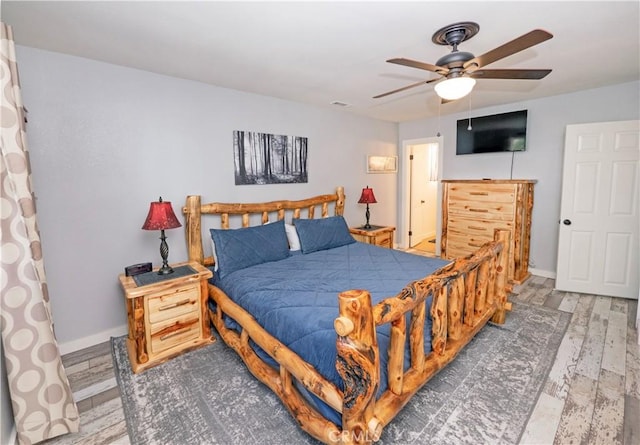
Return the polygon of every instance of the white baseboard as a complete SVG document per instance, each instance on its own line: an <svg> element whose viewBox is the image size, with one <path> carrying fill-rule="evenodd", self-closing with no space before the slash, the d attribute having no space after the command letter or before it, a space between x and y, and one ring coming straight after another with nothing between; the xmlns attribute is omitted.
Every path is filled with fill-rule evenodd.
<svg viewBox="0 0 640 445"><path fill-rule="evenodd" d="M556 272L552 271L540 270L542 269L528 268L529 272L533 275L540 276L542 277L555 279L556 277Z"/></svg>
<svg viewBox="0 0 640 445"><path fill-rule="evenodd" d="M67 342L59 343L59 350L61 355L63 355L93 346L104 342L110 340L111 337L116 337L126 335L128 331L126 324L118 327L85 337Z"/></svg>

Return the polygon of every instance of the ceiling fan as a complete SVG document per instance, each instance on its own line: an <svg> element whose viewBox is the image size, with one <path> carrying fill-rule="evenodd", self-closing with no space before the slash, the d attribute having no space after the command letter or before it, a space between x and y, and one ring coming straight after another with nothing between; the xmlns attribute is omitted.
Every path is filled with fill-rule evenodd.
<svg viewBox="0 0 640 445"><path fill-rule="evenodd" d="M373 97L380 98L418 86L443 80L435 85L436 92L444 102L460 99L470 93L476 83L475 79L513 79L538 80L543 78L550 73L552 69L484 69L485 66L550 39L554 36L545 30L536 29L483 54L477 57L470 53L458 50L458 45L476 35L480 28L478 24L473 22L459 22L442 28L434 33L431 41L436 44L451 46L453 51L437 60L435 65L405 58L395 58L387 60L387 62L430 71L440 75L438 78L425 80L391 91Z"/></svg>

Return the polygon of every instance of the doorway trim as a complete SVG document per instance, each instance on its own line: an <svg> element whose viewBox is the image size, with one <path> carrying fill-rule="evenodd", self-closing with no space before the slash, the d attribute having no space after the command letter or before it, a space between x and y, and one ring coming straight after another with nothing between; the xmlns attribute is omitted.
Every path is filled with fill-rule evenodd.
<svg viewBox="0 0 640 445"><path fill-rule="evenodd" d="M440 246L442 219L441 209L442 193L442 186L440 180L442 177L443 153L443 137L424 137L426 138L412 139L402 141L400 173L399 178L400 202L399 214L397 238L396 242L401 249L407 249L409 246L409 239L408 235L410 220L409 216L410 208L410 161L409 159L411 147L417 145L431 144L435 143L438 144L438 166L436 218L436 255L439 256L441 251Z"/></svg>

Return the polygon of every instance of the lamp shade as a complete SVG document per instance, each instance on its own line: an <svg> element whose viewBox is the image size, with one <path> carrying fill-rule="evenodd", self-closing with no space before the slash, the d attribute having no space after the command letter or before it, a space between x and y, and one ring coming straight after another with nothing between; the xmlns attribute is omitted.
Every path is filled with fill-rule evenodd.
<svg viewBox="0 0 640 445"><path fill-rule="evenodd" d="M360 198L359 199L358 203L364 203L366 204L377 203L373 190L367 186L367 187L362 189L362 193Z"/></svg>
<svg viewBox="0 0 640 445"><path fill-rule="evenodd" d="M439 97L446 100L457 100L469 94L475 85L476 80L470 77L454 77L443 81L436 84L434 88Z"/></svg>
<svg viewBox="0 0 640 445"><path fill-rule="evenodd" d="M151 202L148 215L142 227L145 230L161 230L181 227L181 223L177 219L170 202L166 202L160 197L158 202Z"/></svg>

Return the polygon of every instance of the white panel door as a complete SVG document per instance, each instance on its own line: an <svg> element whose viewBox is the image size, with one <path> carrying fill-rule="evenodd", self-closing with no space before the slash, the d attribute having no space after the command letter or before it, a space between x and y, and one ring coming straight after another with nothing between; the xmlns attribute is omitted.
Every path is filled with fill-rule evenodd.
<svg viewBox="0 0 640 445"><path fill-rule="evenodd" d="M640 121L625 121L574 125L567 126L566 131L559 236L556 287L560 290L637 299L639 282L639 185Z"/></svg>

